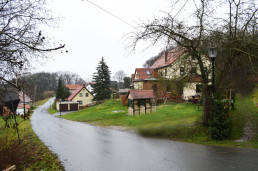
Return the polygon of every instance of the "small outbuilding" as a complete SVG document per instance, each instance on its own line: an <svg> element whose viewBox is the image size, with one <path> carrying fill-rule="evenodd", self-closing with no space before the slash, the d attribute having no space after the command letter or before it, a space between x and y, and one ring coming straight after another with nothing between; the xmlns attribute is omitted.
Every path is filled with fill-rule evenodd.
<svg viewBox="0 0 258 171"><path fill-rule="evenodd" d="M130 90L128 97L128 115L139 115L149 113L155 111L156 111L156 103L155 101L156 97L154 94L153 90Z"/></svg>
<svg viewBox="0 0 258 171"><path fill-rule="evenodd" d="M79 102L63 101L59 102L58 100L56 103L56 108L59 112L61 109L61 112L70 111L78 111L79 109Z"/></svg>

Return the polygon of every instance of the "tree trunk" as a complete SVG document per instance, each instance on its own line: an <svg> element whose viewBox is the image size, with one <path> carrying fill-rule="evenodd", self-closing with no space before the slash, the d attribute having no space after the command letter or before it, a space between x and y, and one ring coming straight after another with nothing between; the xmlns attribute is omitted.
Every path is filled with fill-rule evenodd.
<svg viewBox="0 0 258 171"><path fill-rule="evenodd" d="M202 125L204 126L208 126L208 122L210 110L210 108L209 97L208 99L209 95L208 85L206 84L207 85L203 85L203 91L202 95L203 101L203 106L202 121Z"/></svg>

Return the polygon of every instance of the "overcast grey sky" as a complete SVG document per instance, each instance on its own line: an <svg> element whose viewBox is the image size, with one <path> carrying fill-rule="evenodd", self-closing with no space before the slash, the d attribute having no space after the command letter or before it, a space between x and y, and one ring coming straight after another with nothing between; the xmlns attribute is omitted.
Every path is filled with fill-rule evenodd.
<svg viewBox="0 0 258 171"><path fill-rule="evenodd" d="M134 72L134 68L141 67L147 59L158 54L164 47L155 46L146 50L140 46L138 46L138 50L132 54L129 49L125 49L131 42L125 38L125 35L135 30L130 25L137 26L136 22L140 20L145 21L150 20L157 16L162 15L162 11L171 11L171 0L110 0L106 1L96 0L90 0L94 3L129 23L129 25L110 15L89 2L80 0L48 0L50 9L53 10L53 14L56 18L59 16L63 18L57 23L59 23L58 27L46 29L42 32L49 35L47 36L53 37L53 41L65 43L68 53L54 53L52 58L39 67L36 71L54 72L59 71L70 71L78 74L84 79L91 79L102 56L103 56L110 69L112 76L119 70L124 70L129 77ZM184 13L193 8L193 4L189 1L180 13ZM182 0L171 13L176 14L186 1Z"/></svg>

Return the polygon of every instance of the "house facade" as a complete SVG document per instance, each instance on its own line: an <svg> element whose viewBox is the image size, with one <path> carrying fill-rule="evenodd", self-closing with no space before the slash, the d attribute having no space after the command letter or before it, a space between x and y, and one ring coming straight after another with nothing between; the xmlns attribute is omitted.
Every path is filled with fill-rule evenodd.
<svg viewBox="0 0 258 171"><path fill-rule="evenodd" d="M163 96L167 96L165 94L171 92L162 92L162 87L166 80L179 81L184 82L184 85L182 89L182 98L187 100L193 96L197 95L201 93L200 89L201 85L200 69L197 60L186 54L183 48L176 48L169 51L163 53L157 61L149 68L136 68L134 78L133 84L133 88L139 90L146 90L157 89L156 95L159 97L163 94ZM208 72L211 68L211 62L209 58L203 55L202 60L204 63L204 69L207 73L210 79L212 75Z"/></svg>
<svg viewBox="0 0 258 171"><path fill-rule="evenodd" d="M81 85L83 86L80 86L74 91L73 92L68 98L67 100L73 102L78 102L80 107L88 105L92 103L93 97L93 96L90 91L86 88L85 84Z"/></svg>
<svg viewBox="0 0 258 171"><path fill-rule="evenodd" d="M150 90L152 89L152 85L156 82L155 73L155 69L153 68L136 68L135 70L135 74L134 72L132 80L133 82L133 88L137 90Z"/></svg>

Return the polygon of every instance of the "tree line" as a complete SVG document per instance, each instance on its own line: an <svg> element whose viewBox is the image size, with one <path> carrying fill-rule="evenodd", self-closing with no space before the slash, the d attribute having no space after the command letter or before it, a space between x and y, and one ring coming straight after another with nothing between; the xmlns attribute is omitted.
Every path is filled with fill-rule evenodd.
<svg viewBox="0 0 258 171"><path fill-rule="evenodd" d="M38 72L40 73L29 74L25 76L20 77L18 80L18 84L24 87L24 92L30 96L35 101L43 99L50 97L54 95L57 89L58 85L58 80L62 79L62 84L78 84L82 85L86 82L77 74L70 72L56 72L52 73L48 72Z"/></svg>

